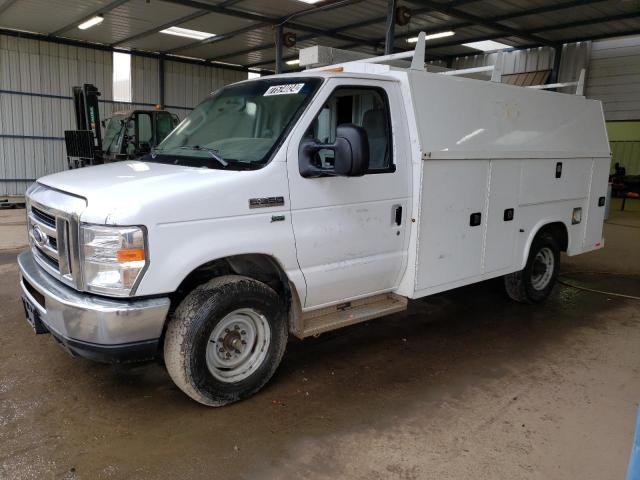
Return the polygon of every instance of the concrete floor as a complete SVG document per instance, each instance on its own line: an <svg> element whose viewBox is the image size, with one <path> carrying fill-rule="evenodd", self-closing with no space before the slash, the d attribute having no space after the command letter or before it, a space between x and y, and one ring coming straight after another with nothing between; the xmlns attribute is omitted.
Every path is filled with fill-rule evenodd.
<svg viewBox="0 0 640 480"><path fill-rule="evenodd" d="M0 479L174 479L178 478L309 479L624 479L640 393L640 302L558 286L545 306L522 306L506 299L500 281L491 281L412 302L409 311L290 345L280 370L268 386L251 400L220 409L208 409L193 402L176 389L162 367L155 363L123 367L106 366L71 358L47 336L33 336L24 320L18 294L15 254L6 250L0 257ZM614 213L605 228L606 249L566 261L564 268L570 281L605 290L640 295L640 207ZM621 273L625 275L581 273L587 271Z"/></svg>

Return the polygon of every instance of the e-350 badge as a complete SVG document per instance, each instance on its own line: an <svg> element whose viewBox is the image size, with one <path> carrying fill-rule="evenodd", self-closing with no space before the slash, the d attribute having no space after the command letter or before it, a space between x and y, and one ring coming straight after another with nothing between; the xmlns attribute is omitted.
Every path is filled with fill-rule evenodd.
<svg viewBox="0 0 640 480"><path fill-rule="evenodd" d="M256 198L249 199L249 209L260 208L273 207L284 206L284 197L280 196L276 197L272 197Z"/></svg>

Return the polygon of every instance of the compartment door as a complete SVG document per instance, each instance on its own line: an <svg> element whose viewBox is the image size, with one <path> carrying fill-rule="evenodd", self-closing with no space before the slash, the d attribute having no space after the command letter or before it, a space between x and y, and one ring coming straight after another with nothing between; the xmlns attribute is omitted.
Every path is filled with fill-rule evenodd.
<svg viewBox="0 0 640 480"><path fill-rule="evenodd" d="M518 207L518 199L521 164L521 160L492 160L490 170L489 195L489 205L487 219L487 229L484 254L484 273L506 269L512 265L516 240Z"/></svg>
<svg viewBox="0 0 640 480"><path fill-rule="evenodd" d="M423 166L423 175L419 232L418 261L416 284L417 291L455 283L464 279L480 275L482 271L483 242L486 223L487 183L489 171L489 160L425 160Z"/></svg>
<svg viewBox="0 0 640 480"><path fill-rule="evenodd" d="M606 197L607 193L610 162L610 158L598 158L593 160L593 164L590 189L590 193L588 201L588 209L586 217L585 237L583 243L584 250L590 250L598 247L602 239L602 232L604 219L605 207L601 199Z"/></svg>

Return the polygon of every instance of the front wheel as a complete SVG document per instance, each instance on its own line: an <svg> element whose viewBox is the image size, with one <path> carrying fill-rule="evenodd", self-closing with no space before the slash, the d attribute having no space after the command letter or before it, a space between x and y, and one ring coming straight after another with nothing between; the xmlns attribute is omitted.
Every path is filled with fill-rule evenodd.
<svg viewBox="0 0 640 480"><path fill-rule="evenodd" d="M560 260L560 251L557 241L551 234L542 232L535 237L531 246L527 262L523 270L504 276L505 287L508 294L513 300L524 303L536 303L544 301L550 294L555 284L559 272Z"/></svg>
<svg viewBox="0 0 640 480"><path fill-rule="evenodd" d="M209 406L221 406L250 396L264 386L274 373L283 356L287 340L287 325L281 302L276 292L264 283L243 276L225 276L214 279L194 289L179 305L168 326L164 346L164 356L167 369L172 379L180 389L196 401Z"/></svg>

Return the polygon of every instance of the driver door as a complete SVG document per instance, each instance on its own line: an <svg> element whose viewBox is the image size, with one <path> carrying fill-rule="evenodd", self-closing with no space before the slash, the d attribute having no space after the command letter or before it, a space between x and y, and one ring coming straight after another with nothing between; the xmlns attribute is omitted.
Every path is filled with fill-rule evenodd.
<svg viewBox="0 0 640 480"><path fill-rule="evenodd" d="M329 79L292 134L287 152L292 223L296 244L298 262L306 281L307 289L304 306L307 310L395 289L405 266L408 236L406 235L410 192L407 127L396 82L341 79ZM367 134L369 146L369 170L362 177L346 177L332 176L334 159L332 150L320 150L315 159L315 166L327 171L327 176L308 178L301 177L298 160L298 149L301 142L312 138L319 143L330 143L334 141L337 125L351 123L363 127Z"/></svg>

